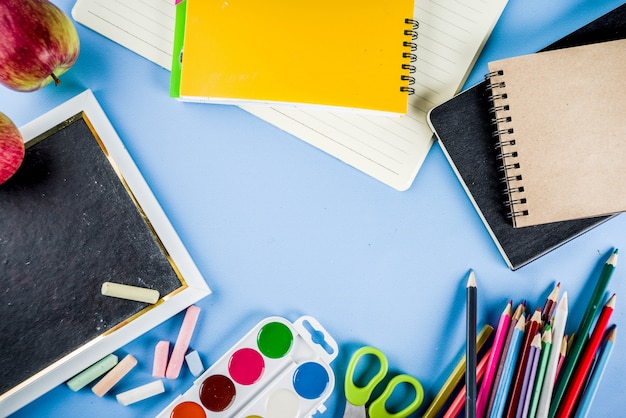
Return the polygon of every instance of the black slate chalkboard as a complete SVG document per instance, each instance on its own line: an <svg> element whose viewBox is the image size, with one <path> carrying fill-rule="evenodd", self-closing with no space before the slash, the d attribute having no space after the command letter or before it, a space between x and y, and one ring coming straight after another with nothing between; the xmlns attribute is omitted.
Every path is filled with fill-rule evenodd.
<svg viewBox="0 0 626 418"><path fill-rule="evenodd" d="M28 142L24 163L11 179L0 186L0 319L0 395L81 346L115 327L147 308L147 304L101 296L101 283L108 281L156 289L164 296L184 285L155 234L120 177L84 113L79 113L40 137Z"/></svg>

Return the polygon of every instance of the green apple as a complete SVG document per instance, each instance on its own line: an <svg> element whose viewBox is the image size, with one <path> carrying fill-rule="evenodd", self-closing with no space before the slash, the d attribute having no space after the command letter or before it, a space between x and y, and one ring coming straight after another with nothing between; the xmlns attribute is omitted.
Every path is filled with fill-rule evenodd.
<svg viewBox="0 0 626 418"><path fill-rule="evenodd" d="M23 140L19 130L9 118L4 114L0 112L0 185L8 180L18 169L22 163L25 153L25 149Z"/></svg>
<svg viewBox="0 0 626 418"><path fill-rule="evenodd" d="M67 71L75 62L79 53L79 38L73 23L64 12L47 0L0 0L0 83L11 89L19 91L33 91L39 89L53 81L58 84L60 75Z"/></svg>

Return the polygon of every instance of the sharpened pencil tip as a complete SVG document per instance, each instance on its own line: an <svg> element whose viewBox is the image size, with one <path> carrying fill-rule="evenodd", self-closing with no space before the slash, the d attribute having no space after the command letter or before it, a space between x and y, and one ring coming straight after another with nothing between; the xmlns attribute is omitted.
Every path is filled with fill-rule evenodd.
<svg viewBox="0 0 626 418"><path fill-rule="evenodd" d="M567 310L568 308L568 302L567 291L565 291L561 297L561 299L558 305L558 308L556 309Z"/></svg>
<svg viewBox="0 0 626 418"><path fill-rule="evenodd" d="M606 304L607 307L614 308L616 304L616 294L613 294Z"/></svg>
<svg viewBox="0 0 626 418"><path fill-rule="evenodd" d="M618 257L618 251L616 248L615 250L611 255L607 261L606 264L609 264L615 267L617 263Z"/></svg>
<svg viewBox="0 0 626 418"><path fill-rule="evenodd" d="M611 328L608 332L607 338L606 336L607 341L615 342L616 336L617 328L615 325L611 327Z"/></svg>
<svg viewBox="0 0 626 418"><path fill-rule="evenodd" d="M474 271L472 270L470 270L470 271L467 283L467 287L477 287L475 277Z"/></svg>

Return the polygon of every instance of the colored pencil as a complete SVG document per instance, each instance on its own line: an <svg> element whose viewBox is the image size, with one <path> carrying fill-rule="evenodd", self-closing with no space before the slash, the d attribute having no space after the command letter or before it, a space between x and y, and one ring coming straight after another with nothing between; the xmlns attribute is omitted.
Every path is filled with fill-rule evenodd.
<svg viewBox="0 0 626 418"><path fill-rule="evenodd" d="M511 418L515 417L521 395L525 373L528 363L528 358L530 351L531 343L534 337L541 327L541 309L539 306L534 312L527 327L522 347L512 380L512 390L507 407L506 417Z"/></svg>
<svg viewBox="0 0 626 418"><path fill-rule="evenodd" d="M582 390L596 353L599 347L611 316L615 307L616 297L615 293L604 306L597 321L591 336L585 345L577 363L573 373L564 393L557 411L556 418L562 418L570 417L573 412L578 397Z"/></svg>
<svg viewBox="0 0 626 418"><path fill-rule="evenodd" d="M485 416L489 416L492 409L501 379L504 366L513 332L520 318L525 310L525 303L519 303L511 318L506 338L504 344L491 390L489 396L489 400L485 412Z"/></svg>
<svg viewBox="0 0 626 418"><path fill-rule="evenodd" d="M525 314L522 314L518 320L512 336L509 348L503 369L500 383L495 397L493 406L490 412L490 417L492 418L501 417L505 409L507 397L509 390L514 369L523 341L524 331L526 323L525 318Z"/></svg>
<svg viewBox="0 0 626 418"><path fill-rule="evenodd" d="M516 414L516 418L526 418L529 410L533 387L535 383L535 378L542 348L542 337L541 332L537 332L531 343L531 348L528 359L528 365L525 372L524 382L522 387L522 391L519 402Z"/></svg>
<svg viewBox="0 0 626 418"><path fill-rule="evenodd" d="M422 417L425 418L432 418L436 417L440 410L447 402L450 396L464 375L466 366L466 358L464 354L444 383L435 397ZM489 339L494 330L492 326L488 325L484 325L476 338L477 351L482 349L482 348Z"/></svg>
<svg viewBox="0 0 626 418"><path fill-rule="evenodd" d="M594 289L581 322L576 333L577 335L567 355L556 386L548 415L552 418L555 416L575 368L581 353L594 321L609 282L617 263L618 250L615 250L604 264L599 278Z"/></svg>
<svg viewBox="0 0 626 418"><path fill-rule="evenodd" d="M533 391L527 417L530 418L534 418L536 413L543 384L549 357L552 347L552 326L546 326L542 335L542 348Z"/></svg>
<svg viewBox="0 0 626 418"><path fill-rule="evenodd" d="M476 378L477 358L476 341L475 337L476 333L477 299L477 287L474 272L470 271L466 289L466 301L467 305L466 314L466 356L467 360L466 373L466 399L465 414L466 418L476 418L477 385Z"/></svg>
<svg viewBox="0 0 626 418"><path fill-rule="evenodd" d="M563 292L560 302L558 304L553 324L553 332L552 339L553 343L547 365L536 415L537 418L544 418L548 416L550 406L555 383L556 372L559 359L561 344L564 333L566 322L568 315L568 298L567 292Z"/></svg>
<svg viewBox="0 0 626 418"><path fill-rule="evenodd" d="M598 389L601 380L605 370L613 348L616 336L616 327L612 326L607 333L603 346L600 352L587 387L582 396L580 404L576 412L575 418L585 418L588 416L590 408Z"/></svg>
<svg viewBox="0 0 626 418"><path fill-rule="evenodd" d="M555 382L558 377L567 354L569 341L568 340L568 336L564 334L563 339L561 345L559 357L555 377Z"/></svg>
<svg viewBox="0 0 626 418"><path fill-rule="evenodd" d="M486 373L480 388L477 403L477 410L476 415L480 418L484 417L497 369L508 332L509 325L511 320L512 310L512 302L510 300L501 314L492 346L490 357L488 361Z"/></svg>
<svg viewBox="0 0 626 418"><path fill-rule="evenodd" d="M459 414L461 410L465 405L466 387L464 384L463 386L457 395L444 415L443 418L456 418ZM477 383L480 383L484 376L488 360L493 349L489 347L483 355L477 367Z"/></svg>
<svg viewBox="0 0 626 418"><path fill-rule="evenodd" d="M560 288L560 282L558 282L549 295L546 301L542 310L542 321L544 326L550 323L550 321L554 313L558 299Z"/></svg>

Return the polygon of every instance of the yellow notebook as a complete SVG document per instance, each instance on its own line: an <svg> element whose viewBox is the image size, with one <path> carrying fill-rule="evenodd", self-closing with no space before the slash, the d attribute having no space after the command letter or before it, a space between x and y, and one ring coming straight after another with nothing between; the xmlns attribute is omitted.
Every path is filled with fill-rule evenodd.
<svg viewBox="0 0 626 418"><path fill-rule="evenodd" d="M286 0L261 1L257 0L186 0L183 47L180 57L180 75L178 96L181 100L235 104L277 104L322 106L403 114L407 112L408 95L412 89L416 24L413 20L413 0L403 0L395 2L351 0L340 1L320 0L305 2ZM179 71L172 71L175 78Z"/></svg>
<svg viewBox="0 0 626 418"><path fill-rule="evenodd" d="M561 221L606 215L626 211L626 40L616 40L511 58L489 63L492 110L492 122L495 126L494 136L498 138L511 215L515 228Z"/></svg>

